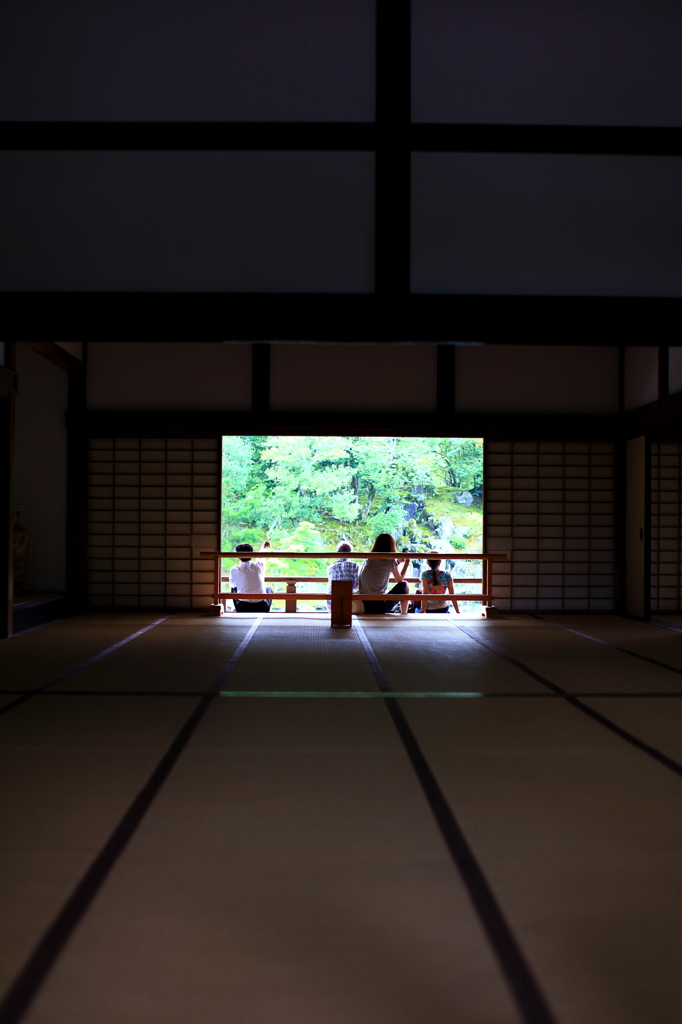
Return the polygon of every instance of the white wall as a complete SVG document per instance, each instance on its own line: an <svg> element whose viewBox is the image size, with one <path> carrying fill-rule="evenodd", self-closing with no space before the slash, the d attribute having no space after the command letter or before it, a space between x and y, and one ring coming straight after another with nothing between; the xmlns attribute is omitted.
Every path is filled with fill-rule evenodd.
<svg viewBox="0 0 682 1024"><path fill-rule="evenodd" d="M251 407L251 345L195 342L88 342L88 407L93 410L245 410Z"/></svg>
<svg viewBox="0 0 682 1024"><path fill-rule="evenodd" d="M276 410L405 411L436 411L436 347L429 345L334 344L284 345L271 346L271 407ZM399 422L386 420L386 434L400 433Z"/></svg>
<svg viewBox="0 0 682 1024"><path fill-rule="evenodd" d="M65 423L68 389L68 373L19 343L17 347L17 370L19 378L19 391L16 402L15 504L27 506L20 517L30 534L30 555L29 572L23 587L24 591L61 592L66 588L66 492L67 436Z"/></svg>
<svg viewBox="0 0 682 1024"><path fill-rule="evenodd" d="M455 407L457 412L614 414L618 411L618 351L616 347L556 346L523 346L488 345L484 346L458 346L456 350L455 373Z"/></svg>
<svg viewBox="0 0 682 1024"><path fill-rule="evenodd" d="M0 199L4 245L0 251L0 286L6 290L262 292L370 292L373 288L374 156L364 152L38 152L18 151L0 153Z"/></svg>
<svg viewBox="0 0 682 1024"><path fill-rule="evenodd" d="M437 374L437 348L431 345L333 344L275 344L271 344L271 409L278 411L328 411L427 412L436 410ZM249 410L251 406L251 345L201 342L90 342L88 346L88 407L93 410ZM618 407L618 350L616 346L479 345L455 347L455 407L457 412L616 414ZM632 408L657 398L657 349L629 346L626 359L626 408ZM671 392L682 388L682 358L675 364L677 349L671 349Z"/></svg>
<svg viewBox="0 0 682 1024"><path fill-rule="evenodd" d="M0 36L4 52L0 65L0 119L90 121L373 120L374 110L374 3L370 0L222 0L177 0L121 2L117 0L23 0L0 5Z"/></svg>
<svg viewBox="0 0 682 1024"><path fill-rule="evenodd" d="M679 187L681 160L668 157L548 154L416 153L412 159L412 291L423 293L554 295L676 296L682 291L682 259Z"/></svg>
<svg viewBox="0 0 682 1024"><path fill-rule="evenodd" d="M658 351L657 347L633 346L627 346L625 352L624 407L626 411L658 400Z"/></svg>

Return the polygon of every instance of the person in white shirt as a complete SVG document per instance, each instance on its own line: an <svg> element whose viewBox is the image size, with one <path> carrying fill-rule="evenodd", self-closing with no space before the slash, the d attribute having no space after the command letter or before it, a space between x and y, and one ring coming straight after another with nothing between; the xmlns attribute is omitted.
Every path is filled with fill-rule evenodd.
<svg viewBox="0 0 682 1024"><path fill-rule="evenodd" d="M263 559L240 558L240 564L232 568L230 572L231 593L272 593L272 588L265 586L265 563ZM246 598L233 601L236 612L270 612L271 599ZM236 546L236 551L253 552L253 546L247 543L241 543ZM270 547L270 542L266 540L261 548L266 549Z"/></svg>

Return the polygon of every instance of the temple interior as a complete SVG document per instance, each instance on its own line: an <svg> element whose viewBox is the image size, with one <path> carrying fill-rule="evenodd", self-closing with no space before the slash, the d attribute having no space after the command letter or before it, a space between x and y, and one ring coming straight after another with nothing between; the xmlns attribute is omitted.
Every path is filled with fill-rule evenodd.
<svg viewBox="0 0 682 1024"><path fill-rule="evenodd" d="M682 8L665 1L604 3L411 0L138 0L134 3L24 0L0 8L0 282L7 339L0 342L0 819L0 1024L668 1024L680 1022L682 715L682 414L680 138ZM362 438L370 449L387 435L405 439L481 439L481 594L460 614L355 615L344 628L303 601L262 614L221 611L215 572L239 462L224 458L225 438Z"/></svg>

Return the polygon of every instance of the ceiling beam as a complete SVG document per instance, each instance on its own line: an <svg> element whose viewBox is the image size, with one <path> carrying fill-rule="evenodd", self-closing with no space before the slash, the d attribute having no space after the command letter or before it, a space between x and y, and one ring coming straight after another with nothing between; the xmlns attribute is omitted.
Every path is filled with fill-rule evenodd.
<svg viewBox="0 0 682 1024"><path fill-rule="evenodd" d="M391 75L387 90L378 90L377 123L371 122L119 122L111 121L89 122L0 122L0 150L79 151L373 151L384 144L384 130L390 122L393 145L405 152L483 152L678 156L682 148L682 129L676 127L592 125L410 123L409 119L388 116L402 105L402 90L395 85L399 78L409 83L409 73L400 75L396 49L392 48L391 38L399 35L401 5L395 0L386 16L389 24L380 38L382 71Z"/></svg>
<svg viewBox="0 0 682 1024"><path fill-rule="evenodd" d="M47 337L63 340L238 341L436 343L474 342L504 344L674 345L680 342L671 325L678 321L682 299L671 297L487 295L411 295L396 297L368 294L216 293L8 292L3 295L5 321L21 323L26 338L38 340Z"/></svg>

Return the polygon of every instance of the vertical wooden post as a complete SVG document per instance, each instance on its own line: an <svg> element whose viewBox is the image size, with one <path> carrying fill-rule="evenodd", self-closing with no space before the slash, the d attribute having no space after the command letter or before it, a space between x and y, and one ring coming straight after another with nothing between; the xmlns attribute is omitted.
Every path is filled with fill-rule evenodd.
<svg viewBox="0 0 682 1024"><path fill-rule="evenodd" d="M331 623L332 627L340 627L349 628L351 625L352 607L352 582L349 580L332 580L331 597Z"/></svg>
<svg viewBox="0 0 682 1024"><path fill-rule="evenodd" d="M71 367L68 372L67 442L67 517L66 528L67 560L66 587L70 612L75 613L85 610L88 602L88 497L89 443L85 420L87 405L86 391L87 383L87 344L83 343L83 359L79 365Z"/></svg>
<svg viewBox="0 0 682 1024"><path fill-rule="evenodd" d="M289 598L285 599L285 612L297 613L297 602L294 596L294 599ZM286 593L295 595L297 591L296 586L296 582L288 581L286 587Z"/></svg>
<svg viewBox="0 0 682 1024"><path fill-rule="evenodd" d="M666 398L669 394L669 345L660 345L658 348L658 399Z"/></svg>
<svg viewBox="0 0 682 1024"><path fill-rule="evenodd" d="M14 522L14 447L15 425L15 390L16 386L15 365L15 342L4 342L4 364L0 370L0 464L2 468L0 476L0 640L12 636L13 626L13 544Z"/></svg>
<svg viewBox="0 0 682 1024"><path fill-rule="evenodd" d="M375 170L375 294L380 297L395 317L394 307L407 301L410 291L410 241L411 155L408 141L411 118L411 0L376 0L375 118L376 132Z"/></svg>
<svg viewBox="0 0 682 1024"><path fill-rule="evenodd" d="M482 593L484 596L482 603L483 606L488 606L491 602L490 590L491 570L490 562L484 558L481 563L482 567Z"/></svg>
<svg viewBox="0 0 682 1024"><path fill-rule="evenodd" d="M220 603L221 581L221 558L219 554L216 553L214 563L214 598L213 602L215 606Z"/></svg>

